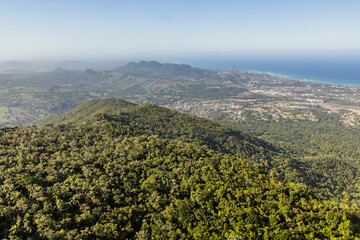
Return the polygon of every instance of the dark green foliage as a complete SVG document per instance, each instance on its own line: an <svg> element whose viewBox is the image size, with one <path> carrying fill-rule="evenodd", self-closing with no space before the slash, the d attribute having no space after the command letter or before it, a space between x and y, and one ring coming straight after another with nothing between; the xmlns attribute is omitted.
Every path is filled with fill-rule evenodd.
<svg viewBox="0 0 360 240"><path fill-rule="evenodd" d="M344 196L343 192L350 194L351 198L347 197L348 200L358 200L360 196L357 193L357 183L360 179L356 169L352 169L350 165L340 161L336 161L337 169L330 172L325 170L330 168L326 166L326 161L322 160L323 165L319 164L315 164L318 160L311 161L312 158L300 159L282 154L279 148L275 148L264 141L242 132L202 118L178 113L165 108L150 104L143 104L138 106L131 104L119 99L103 99L105 100L93 101L88 102L50 122L51 123L78 123L82 121L88 121L88 125L93 121L92 116L99 120L106 120L109 129L115 129L123 125L127 125L132 133L138 135L157 135L163 138L170 139L176 139L187 142L195 143L200 146L204 145L213 150L219 153L232 154L252 161L268 171L273 171L277 176L290 181L299 183L303 183L316 189L318 193L324 198L333 198L342 199ZM287 136L282 137L278 136L278 143ZM308 134L306 130L298 134ZM280 128L277 134L281 133ZM94 116L94 112L99 114Z"/></svg>
<svg viewBox="0 0 360 240"><path fill-rule="evenodd" d="M77 122L81 122L92 117L97 114L101 113L116 114L128 111L136 107L136 105L126 101L119 99L109 98L111 99L105 99L100 101L96 100L92 100L87 102L68 112L53 120L51 120L47 123L66 123L70 122L73 123Z"/></svg>
<svg viewBox="0 0 360 240"><path fill-rule="evenodd" d="M68 123L80 123L84 121L92 122L94 115L96 119L105 119L115 126L125 124L129 126L134 133L141 134L157 135L169 139L179 139L183 141L187 141L194 142L200 145L205 145L218 152L235 154L248 157L255 155L261 156L265 156L277 151L274 147L261 140L217 123L201 118L179 113L165 108L150 104L135 105L120 99L105 99L96 101L90 101L82 105L67 113L60 116L55 119L47 122L51 124Z"/></svg>
<svg viewBox="0 0 360 240"><path fill-rule="evenodd" d="M359 236L360 222L356 210L344 205L334 205L318 200L305 185L285 183L248 162L233 156L217 154L205 147L176 140L166 140L157 136L139 135L140 130L145 125L140 125L138 130L133 126L137 123L121 123L115 124L110 115L98 115L97 119L76 125L66 124L31 127L6 128L0 129L0 237L12 239L286 239L326 239L330 238L353 239ZM151 111L153 107L146 105L138 107Z"/></svg>
<svg viewBox="0 0 360 240"><path fill-rule="evenodd" d="M326 121L315 122L309 121L281 121L277 122L255 121L250 121L247 123L239 123L240 129L256 135L280 148L284 149L296 158L302 161L308 172L311 176L306 183L319 189L324 190L322 194L324 197L340 199L344 198L358 202L360 198L360 175L359 166L360 150L359 146L360 138L360 129L347 127L328 119Z"/></svg>
<svg viewBox="0 0 360 240"><path fill-rule="evenodd" d="M296 155L308 156L315 155L333 155L350 160L355 165L360 166L360 162L358 162L360 155L359 143L360 141L360 130L356 128L347 127L336 121L327 118L322 121L317 122L309 121L281 121L277 122L257 121L250 121L246 123L239 124L243 129L261 136L263 139L288 150L293 150Z"/></svg>

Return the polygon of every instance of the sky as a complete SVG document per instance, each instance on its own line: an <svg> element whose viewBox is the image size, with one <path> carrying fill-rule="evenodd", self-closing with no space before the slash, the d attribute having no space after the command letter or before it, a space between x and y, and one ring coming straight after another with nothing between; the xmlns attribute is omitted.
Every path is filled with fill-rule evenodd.
<svg viewBox="0 0 360 240"><path fill-rule="evenodd" d="M163 56L223 56L245 54L305 52L342 52L347 54L360 53L360 0L206 0L9 0L0 0L0 60L35 60L117 58L145 58Z"/></svg>

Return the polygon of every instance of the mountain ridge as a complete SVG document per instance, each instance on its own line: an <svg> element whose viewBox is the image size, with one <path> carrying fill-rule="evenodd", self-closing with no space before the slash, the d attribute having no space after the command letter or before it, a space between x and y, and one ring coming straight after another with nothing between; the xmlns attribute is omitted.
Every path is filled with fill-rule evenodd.
<svg viewBox="0 0 360 240"><path fill-rule="evenodd" d="M193 67L189 65L185 64L161 63L154 61L142 61L138 62L131 62L121 67L116 68L112 71L119 72L125 74L129 74L137 76L153 77L160 78L174 78L187 76L186 77L200 78L204 76L204 75L209 76L217 76L211 71Z"/></svg>

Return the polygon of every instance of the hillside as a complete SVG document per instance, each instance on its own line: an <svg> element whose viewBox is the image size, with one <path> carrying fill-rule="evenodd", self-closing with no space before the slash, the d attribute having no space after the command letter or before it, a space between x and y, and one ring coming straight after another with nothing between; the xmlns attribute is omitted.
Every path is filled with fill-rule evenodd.
<svg viewBox="0 0 360 240"><path fill-rule="evenodd" d="M102 100L94 100L86 102L78 107L47 122L47 124L80 123L87 121L93 121L94 119L106 119L110 122L116 124L126 124L138 134L155 134L166 138L179 139L186 141L191 141L199 143L201 145L206 145L219 152L234 153L251 156L255 153L260 154L264 154L278 151L270 145L261 140L211 121L201 118L184 114L155 105L151 104L146 104L136 105L125 101L121 99L104 99Z"/></svg>
<svg viewBox="0 0 360 240"><path fill-rule="evenodd" d="M130 111L117 115L99 114L82 122L40 126L8 128L0 128L0 179L2 187L0 191L0 237L14 239L217 239L327 239L331 238L352 239L359 237L360 221L358 211L346 205L333 204L319 200L306 186L292 183L286 183L256 166L235 156L216 153L205 145L201 146L194 141L186 142L180 140L176 133L191 140L191 134L185 135L181 132L191 126L189 132L193 131L195 136L205 129L212 136L212 130L219 128L218 133L227 129L215 123L176 113L172 111L146 104L135 107L134 112ZM106 109L103 103L115 100L107 100L102 102L88 104ZM173 139L164 139L169 129L173 129ZM196 120L205 126L197 132L193 130L201 125L195 126ZM168 124L169 119L173 119L172 125Z"/></svg>
<svg viewBox="0 0 360 240"><path fill-rule="evenodd" d="M106 99L102 100L92 100L87 102L68 112L60 116L56 117L48 122L46 123L79 123L87 119L91 118L97 114L119 114L123 112L127 112L136 107L136 105L121 99Z"/></svg>
<svg viewBox="0 0 360 240"><path fill-rule="evenodd" d="M313 159L311 161L290 156L285 149L276 148L264 141L238 130L201 118L176 112L168 109L151 104L142 104L137 106L126 102L120 99L105 99L97 101L90 101L76 108L68 113L62 115L48 123L54 124L65 123L79 123L83 122L89 124L95 120L106 120L107 127L111 129L115 129L124 125L128 126L132 133L138 135L156 135L168 139L180 140L209 148L218 153L235 155L249 160L258 165L267 171L272 171L279 177L286 180L299 183L303 183L316 189L317 194L328 199L334 198L341 199L345 197L349 200L358 200L360 196L358 193L358 183L360 179L359 173L357 169L346 163L338 160L326 161L326 157Z"/></svg>

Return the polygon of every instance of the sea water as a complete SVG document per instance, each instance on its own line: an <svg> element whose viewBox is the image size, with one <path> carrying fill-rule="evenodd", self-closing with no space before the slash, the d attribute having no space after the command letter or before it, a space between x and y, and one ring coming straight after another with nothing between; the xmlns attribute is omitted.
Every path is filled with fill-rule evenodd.
<svg viewBox="0 0 360 240"><path fill-rule="evenodd" d="M192 58L181 60L186 63L196 67L205 68L221 68L234 67L238 69L281 75L283 75L290 79L299 79L317 82L349 86L356 87L360 87L360 55L356 56L315 56L311 56L275 57L268 56L264 57L243 57L219 58L215 57L199 58Z"/></svg>

